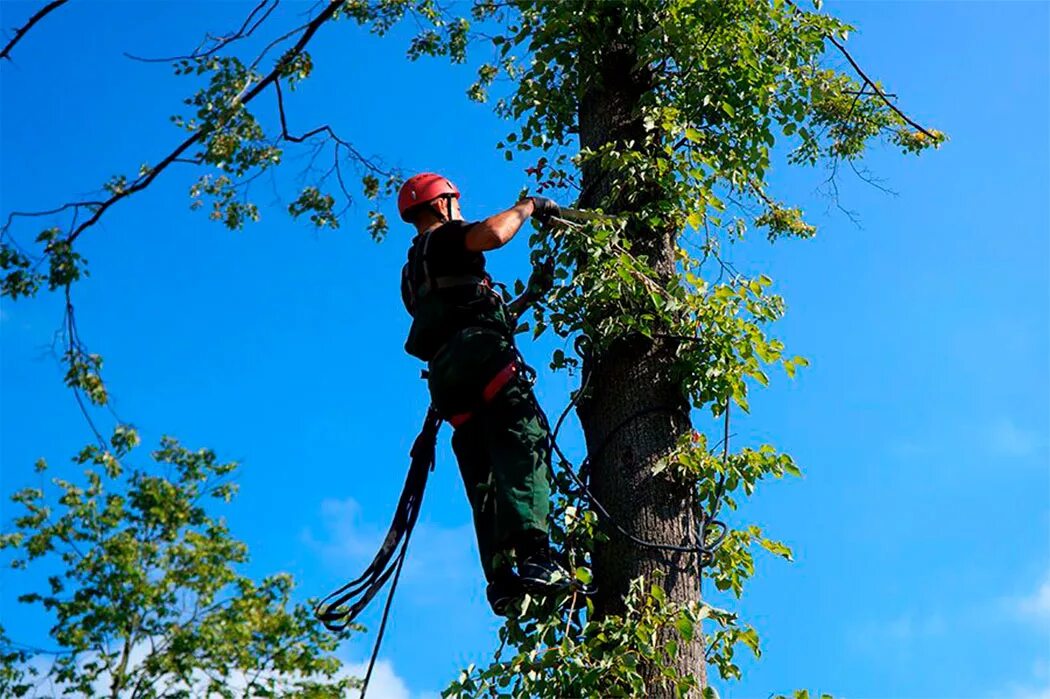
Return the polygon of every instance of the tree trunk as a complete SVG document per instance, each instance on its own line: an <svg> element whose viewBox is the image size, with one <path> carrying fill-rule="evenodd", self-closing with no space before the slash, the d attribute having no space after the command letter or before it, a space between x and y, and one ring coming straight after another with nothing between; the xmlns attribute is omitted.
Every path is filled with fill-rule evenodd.
<svg viewBox="0 0 1050 699"><path fill-rule="evenodd" d="M674 545L695 545L698 536L697 503L694 488L652 474L653 466L672 451L680 437L691 429L687 399L672 374L673 355L667 345L641 338L619 342L599 355L586 358L584 368L590 390L578 410L591 458L591 490L622 528L641 540ZM643 143L644 133L639 112L641 98L652 85L647 67L639 66L630 39L618 32L617 3L602 3L608 41L601 41L602 52L582 75L592 75L579 106L579 133L582 148L596 148L608 143ZM610 541L598 547L594 554L595 604L597 614L615 614L623 612L623 599L632 580L640 576L663 585L669 600L682 603L700 598L700 574L696 554L660 551L639 546L608 526ZM671 221L664 230L636 230L629 233L633 250L647 257L661 279L673 278L676 229ZM690 643L679 641L678 671L695 675L706 686L703 637L698 633ZM608 174L593 164L584 165L582 207L592 206L609 195ZM673 689L662 685L658 676L644 670L651 697L673 696ZM646 193L637 193L633 204L620 204L633 208L646 202Z"/></svg>

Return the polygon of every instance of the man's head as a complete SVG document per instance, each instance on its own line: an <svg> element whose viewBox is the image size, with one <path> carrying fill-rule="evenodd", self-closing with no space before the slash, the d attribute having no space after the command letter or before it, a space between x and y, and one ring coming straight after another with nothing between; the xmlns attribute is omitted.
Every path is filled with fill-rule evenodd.
<svg viewBox="0 0 1050 699"><path fill-rule="evenodd" d="M421 173L409 178L402 187L398 196L398 205L402 220L414 225L420 231L424 231L439 222L462 219L458 203L459 191L451 181L440 175L433 173Z"/></svg>

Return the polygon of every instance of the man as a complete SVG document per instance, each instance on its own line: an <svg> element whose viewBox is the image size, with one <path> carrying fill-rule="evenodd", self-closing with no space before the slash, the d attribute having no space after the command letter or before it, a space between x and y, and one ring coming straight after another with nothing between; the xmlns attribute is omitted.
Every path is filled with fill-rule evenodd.
<svg viewBox="0 0 1050 699"><path fill-rule="evenodd" d="M402 298L413 320L405 350L428 363L427 379L434 410L454 427L452 443L472 509L489 603L497 614L507 614L513 601L525 592L542 595L554 593L568 585L568 576L552 555L548 536L550 449L547 421L532 394L531 383L513 340L518 315L550 286L549 272L534 274L524 295L507 306L486 271L484 253L509 243L530 215L541 219L559 213L556 203L543 197L526 198L507 210L471 224L461 218L458 189L446 178L433 173L421 173L407 180L398 194L400 217L417 229L402 274Z"/></svg>

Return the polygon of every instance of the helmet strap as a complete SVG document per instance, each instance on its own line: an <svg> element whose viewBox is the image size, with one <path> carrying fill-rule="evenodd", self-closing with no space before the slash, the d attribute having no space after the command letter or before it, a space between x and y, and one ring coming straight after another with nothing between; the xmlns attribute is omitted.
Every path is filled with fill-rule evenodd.
<svg viewBox="0 0 1050 699"><path fill-rule="evenodd" d="M441 222L445 223L450 221L452 216L452 210L451 201L454 197L454 195L446 194L427 203L428 207ZM443 211L433 203L439 200L437 199L444 200L446 204L447 213Z"/></svg>

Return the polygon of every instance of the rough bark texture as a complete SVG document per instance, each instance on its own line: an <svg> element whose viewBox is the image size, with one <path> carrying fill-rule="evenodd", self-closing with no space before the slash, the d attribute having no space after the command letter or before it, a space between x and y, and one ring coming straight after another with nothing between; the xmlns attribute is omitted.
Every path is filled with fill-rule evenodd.
<svg viewBox="0 0 1050 699"><path fill-rule="evenodd" d="M641 539L672 545L695 545L698 530L696 496L691 487L651 475L654 464L673 449L679 437L690 430L687 401L671 373L673 358L668 348L641 338L637 341L623 341L584 362L590 391L578 409L591 457L591 490L624 529ZM642 96L651 86L646 67L639 67L629 40L610 31L603 52L587 74L593 74L579 108L580 146L592 149L611 142L641 141L643 133L638 111ZM610 532L611 541L595 550L594 569L598 590L595 600L597 613L621 613L630 582L640 575L651 581L656 570L663 573L662 583L671 601L697 601L700 591L700 575L695 554L667 552L640 547L618 533ZM668 279L674 274L674 229L671 223L667 230L637 230L630 233L634 252L647 256L661 278ZM682 642L677 662L681 671L695 674L706 685L703 638L698 634L691 644ZM582 206L591 206L609 194L608 176L595 166L584 167ZM673 689L661 687L658 677L649 676L650 697L673 696ZM610 15L605 27L617 28L615 3L607 3L603 10ZM645 201L646 194L638 193L641 199L619 205L635 207Z"/></svg>

